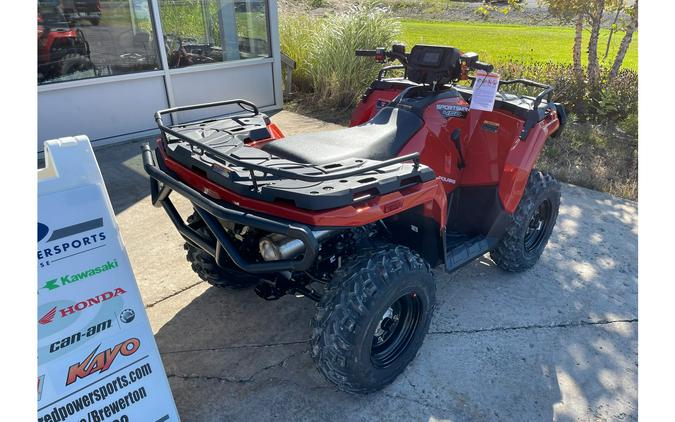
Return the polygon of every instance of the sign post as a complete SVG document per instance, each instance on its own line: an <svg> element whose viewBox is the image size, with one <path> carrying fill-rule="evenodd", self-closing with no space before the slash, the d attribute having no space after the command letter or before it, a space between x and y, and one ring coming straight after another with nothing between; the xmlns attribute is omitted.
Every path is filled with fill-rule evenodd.
<svg viewBox="0 0 675 422"><path fill-rule="evenodd" d="M95 156L86 135L45 141L45 168L38 171L38 422L102 422L179 421L178 415L155 341Z"/></svg>

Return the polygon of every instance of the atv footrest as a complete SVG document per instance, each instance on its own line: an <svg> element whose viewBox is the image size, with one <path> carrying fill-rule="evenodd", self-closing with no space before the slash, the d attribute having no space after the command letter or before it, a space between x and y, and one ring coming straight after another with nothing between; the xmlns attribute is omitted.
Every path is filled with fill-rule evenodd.
<svg viewBox="0 0 675 422"><path fill-rule="evenodd" d="M474 259L486 253L494 246L495 240L481 235L471 237L455 233L446 233L446 270L450 272L468 263Z"/></svg>

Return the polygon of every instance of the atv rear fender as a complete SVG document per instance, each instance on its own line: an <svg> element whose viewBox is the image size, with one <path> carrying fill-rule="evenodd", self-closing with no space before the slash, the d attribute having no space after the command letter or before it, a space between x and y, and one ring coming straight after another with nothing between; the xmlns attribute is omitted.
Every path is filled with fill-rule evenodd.
<svg viewBox="0 0 675 422"><path fill-rule="evenodd" d="M205 250L218 260L223 251L244 271L252 273L265 273L290 270L295 271L305 270L316 256L318 242L313 234L313 230L336 228L359 227L380 221L391 222L392 236L416 249L431 262L436 262L442 255L443 235L447 222L447 199L441 182L437 179L415 185L353 205L321 211L312 211L297 208L289 204L263 201L240 195L219 185L175 162L164 153L161 139L154 155L149 146L144 146L143 157L145 170L151 177L152 202L156 206L163 207L178 230L186 240ZM265 263L247 263L237 252L224 235L216 219L231 221L273 233L279 233L301 240L309 253L300 261L277 261ZM189 199L219 241L215 246L209 245L186 225L168 197L174 191ZM407 224L411 217L417 222L413 225Z"/></svg>

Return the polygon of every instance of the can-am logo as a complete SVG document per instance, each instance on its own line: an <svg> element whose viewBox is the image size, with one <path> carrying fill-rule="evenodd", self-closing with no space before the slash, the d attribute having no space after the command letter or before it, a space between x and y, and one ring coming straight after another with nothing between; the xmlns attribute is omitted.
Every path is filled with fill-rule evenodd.
<svg viewBox="0 0 675 422"><path fill-rule="evenodd" d="M67 386L73 383L79 379L85 378L94 373L100 373L104 372L110 368L115 360L120 355L125 356L129 356L135 353L140 347L141 341L137 338L130 338L120 343L109 349L97 353L100 344L81 362L73 364L69 368L65 386Z"/></svg>
<svg viewBox="0 0 675 422"><path fill-rule="evenodd" d="M52 322L57 314L62 318L64 318L68 316L84 310L90 307L94 306L118 296L127 293L124 289L118 287L111 291L107 291L94 297L92 297L69 306L61 308L57 311L57 307L54 307L38 320L40 324L44 325Z"/></svg>
<svg viewBox="0 0 675 422"><path fill-rule="evenodd" d="M64 227L51 231L51 235L47 238L50 232L50 228L45 224L38 222L38 242L42 242L47 239L45 247L38 249L37 256L42 265L62 254L70 252L72 253L83 252L101 246L100 243L106 239L106 233L102 230L96 230L103 227L103 217L90 220Z"/></svg>
<svg viewBox="0 0 675 422"><path fill-rule="evenodd" d="M111 261L108 261L102 265L86 269L82 271L72 274L64 275L57 278L46 281L42 288L42 289L53 290L65 285L89 278L94 277L99 274L118 268L118 262L116 258Z"/></svg>

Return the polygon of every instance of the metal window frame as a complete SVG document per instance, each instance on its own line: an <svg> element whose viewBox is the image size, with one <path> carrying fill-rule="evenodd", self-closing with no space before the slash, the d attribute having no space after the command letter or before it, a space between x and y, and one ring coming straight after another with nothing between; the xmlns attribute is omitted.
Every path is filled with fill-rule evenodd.
<svg viewBox="0 0 675 422"><path fill-rule="evenodd" d="M267 16L268 41L270 45L270 57L265 57L222 62L210 64L205 64L177 69L169 69L167 52L159 42L164 39L164 35L159 10L158 0L148 0L151 11L151 20L162 69L149 71L131 73L122 75L115 75L60 82L50 84L38 85L38 94L47 92L105 84L110 84L132 80L162 77L164 81L166 99L170 108L176 106L171 76L203 71L217 70L258 65L268 63L272 65L273 89L273 95L274 101L272 105L264 107L270 109L281 108L283 104L280 43L278 27L278 15L277 2L273 0L265 0Z"/></svg>

